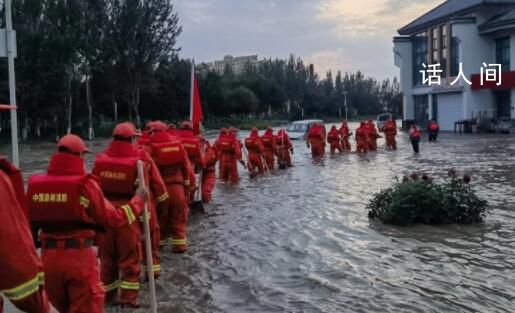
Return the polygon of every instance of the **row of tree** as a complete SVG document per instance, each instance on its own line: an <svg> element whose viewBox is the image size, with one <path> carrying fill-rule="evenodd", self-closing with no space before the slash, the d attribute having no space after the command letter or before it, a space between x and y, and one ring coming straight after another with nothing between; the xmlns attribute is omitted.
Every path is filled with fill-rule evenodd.
<svg viewBox="0 0 515 313"><path fill-rule="evenodd" d="M140 125L142 120L155 119L179 120L188 116L189 108L191 62L180 58L176 40L182 31L178 16L169 0L16 0L13 5L14 27L17 32L17 56L16 63L17 95L22 138L58 135L73 131L93 138L93 129L98 129L104 122L129 119ZM344 104L345 92L348 100L350 116L375 114L385 110L400 113L400 98L398 80L378 82L360 72L350 74L338 72L334 80L330 72L321 80L312 68L293 56L286 60L265 60L256 65L248 64L241 73L234 73L230 66L219 74L209 70L205 63L197 66L201 95L206 118L233 115L249 117L296 118L312 116L338 116ZM8 103L8 83L5 79L0 82L0 101ZM7 73L6 59L0 59L0 71ZM5 114L1 123L5 124L8 118Z"/></svg>
<svg viewBox="0 0 515 313"><path fill-rule="evenodd" d="M201 74L201 94L204 105L208 113L215 116L224 114L277 117L290 119L310 116L327 117L336 117L345 116L345 103L347 106L349 117L372 115L386 111L397 114L401 113L402 100L399 84L396 78L379 82L373 78L367 77L361 72L343 74L339 70L334 78L331 71L327 72L325 78L319 78L312 65L305 65L302 59L292 55L286 60L277 59L273 60L269 59L261 61L258 65L248 63L240 73L234 73L232 66L226 66L222 74L209 70L209 66L205 63L197 67Z"/></svg>
<svg viewBox="0 0 515 313"><path fill-rule="evenodd" d="M17 94L21 123L25 134L30 133L39 136L48 132L60 133L88 129L88 135L92 139L94 125L107 116L117 115L117 111L135 122L140 122L140 107L143 93L165 87L155 83L156 74L168 75L162 67L168 67L177 57L176 40L182 30L178 22L178 16L169 0L14 0L13 15L14 27L17 32L17 57L16 62ZM3 102L8 98L7 80L0 85ZM3 60L1 71L7 67Z"/></svg>

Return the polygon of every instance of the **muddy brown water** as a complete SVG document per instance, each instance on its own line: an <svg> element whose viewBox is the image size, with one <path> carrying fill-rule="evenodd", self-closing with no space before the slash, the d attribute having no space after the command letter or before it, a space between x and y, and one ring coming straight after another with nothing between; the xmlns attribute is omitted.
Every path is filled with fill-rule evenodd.
<svg viewBox="0 0 515 313"><path fill-rule="evenodd" d="M270 176L253 179L244 174L238 187L217 183L213 203L207 206L208 217L193 215L190 221L189 233L190 249L185 255L172 255L168 247L162 254L163 275L156 284L160 312L515 312L515 135L466 135L442 134L436 144L422 141L420 155L413 155L406 133L398 137L400 148L397 152L385 151L382 139L379 151L363 156L353 154L329 155L313 161L303 142L295 142L294 168L284 171L277 170ZM452 225L436 227L427 226L397 227L369 221L365 207L372 194L389 185L395 177L415 170L443 178L450 167L472 173L474 188L490 202L491 210L484 224L467 226ZM22 166L25 176L44 170L49 157L54 148L52 144L38 144L22 148ZM144 289L140 300L144 307L133 312L149 312ZM107 141L93 142L93 151L101 151ZM107 312L119 312L111 307ZM5 154L7 146L0 149Z"/></svg>

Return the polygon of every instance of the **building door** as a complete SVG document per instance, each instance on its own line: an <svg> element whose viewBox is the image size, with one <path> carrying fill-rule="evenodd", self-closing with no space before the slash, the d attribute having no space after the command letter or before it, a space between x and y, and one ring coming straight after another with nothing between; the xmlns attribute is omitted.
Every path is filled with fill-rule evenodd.
<svg viewBox="0 0 515 313"><path fill-rule="evenodd" d="M509 90L505 90L501 91L496 91L495 94L496 114L496 118L511 118L511 91Z"/></svg>
<svg viewBox="0 0 515 313"><path fill-rule="evenodd" d="M426 128L429 117L429 114L428 95L416 95L418 96L414 96L414 114L415 122L422 128Z"/></svg>

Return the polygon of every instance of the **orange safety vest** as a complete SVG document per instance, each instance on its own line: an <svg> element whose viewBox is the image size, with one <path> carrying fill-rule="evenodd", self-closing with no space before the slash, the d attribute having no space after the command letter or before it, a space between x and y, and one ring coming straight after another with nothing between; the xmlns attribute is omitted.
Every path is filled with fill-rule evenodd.
<svg viewBox="0 0 515 313"><path fill-rule="evenodd" d="M137 155L126 157L114 157L103 153L98 154L95 162L93 174L99 177L101 189L108 198L125 198L130 199L134 194L137 187L137 180L138 176L137 169L137 163L140 159Z"/></svg>
<svg viewBox="0 0 515 313"><path fill-rule="evenodd" d="M62 174L37 174L33 175L29 178L27 195L29 215L31 222L40 224L43 229L47 226L53 226L57 225L61 228L68 228L72 230L79 228L82 224L94 224L94 222L85 211L89 206L89 200L82 195L82 187L85 180L89 176L85 173L83 160L75 156L62 153L57 153L52 158L49 168L49 172L52 167L60 166L66 169Z"/></svg>
<svg viewBox="0 0 515 313"><path fill-rule="evenodd" d="M183 164L184 158L184 151L180 141L176 140L176 139L165 132L161 132L154 135L151 145L153 154L156 164L161 171L169 168L179 166Z"/></svg>

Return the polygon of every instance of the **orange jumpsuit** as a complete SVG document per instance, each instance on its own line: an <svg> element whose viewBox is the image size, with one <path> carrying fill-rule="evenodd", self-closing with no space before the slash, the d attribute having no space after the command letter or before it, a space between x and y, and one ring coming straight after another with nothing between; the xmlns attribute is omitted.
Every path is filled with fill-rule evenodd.
<svg viewBox="0 0 515 313"><path fill-rule="evenodd" d="M140 264L142 260L141 233L141 225L134 223L128 226L106 230L105 234L101 234L97 237L99 248L99 256L101 263L101 278L106 288L106 302L112 301L115 297L119 287L121 291L121 304L137 305L138 292L139 288ZM117 207L121 207L129 202L135 191L137 176L136 160L144 161L147 179L150 183L150 195L159 195L156 200L168 204L168 194L159 172L146 152L139 150L129 142L113 141L104 153L98 155L93 170L93 174L100 178L101 186L105 196ZM148 204L150 215L151 234L153 245L153 269L158 277L160 268L159 253L159 229L155 204L152 197ZM130 164L123 169L130 172L122 172L120 164L125 160ZM121 272L121 282L119 278L119 272Z"/></svg>
<svg viewBox="0 0 515 313"><path fill-rule="evenodd" d="M189 211L188 202L188 195L190 191L192 180L194 183L194 176L191 178L192 167L188 159L187 154L180 141L163 131L159 131L152 136L152 156L160 171L170 197L170 204L168 212L162 211L160 216L161 238L161 243L164 244L166 239L171 235L172 252L177 253L184 253L187 249L187 224Z"/></svg>
<svg viewBox="0 0 515 313"><path fill-rule="evenodd" d="M291 167L293 166L291 157L291 153L293 153L293 145L286 131L282 129L278 132L276 139L278 163L285 163L287 167Z"/></svg>
<svg viewBox="0 0 515 313"><path fill-rule="evenodd" d="M340 133L341 137L342 147L345 152L350 152L352 149L349 139L352 134L346 122L343 122L341 127L340 129Z"/></svg>
<svg viewBox="0 0 515 313"><path fill-rule="evenodd" d="M230 182L234 184L239 182L239 177L237 165L237 162L242 160L241 148L240 144L232 134L228 134L226 135L222 135L216 143L216 147L220 154L221 170L220 174L221 178L224 182Z"/></svg>
<svg viewBox="0 0 515 313"><path fill-rule="evenodd" d="M397 134L397 130L396 127L395 122L391 121L386 121L384 125L383 131L384 131L386 139L386 146L391 149L396 150L397 149L396 140L395 138Z"/></svg>
<svg viewBox="0 0 515 313"><path fill-rule="evenodd" d="M307 137L308 142L308 146L312 147L311 148L312 156L315 157L319 157L324 155L325 151L325 139L324 132L321 126L315 125L314 125L309 129Z"/></svg>
<svg viewBox="0 0 515 313"><path fill-rule="evenodd" d="M104 289L100 279L100 274L95 251L92 246L94 241L96 224L105 228L120 227L126 226L136 222L136 218L142 211L144 199L136 195L127 205L117 209L105 198L95 178L85 173L83 160L76 156L64 153L57 153L51 157L47 175L33 175L29 181L28 193L29 211L35 229L41 229L40 238L42 245L42 258L44 266L46 288L50 302L60 312L66 312L70 313L81 312L99 313L104 312ZM78 176L80 180L79 194L69 193L68 189L70 185L67 181L76 180ZM46 189L47 193L41 193L40 189ZM69 218L72 213L75 219ZM64 210L69 211L65 215Z"/></svg>
<svg viewBox="0 0 515 313"><path fill-rule="evenodd" d="M357 145L357 152L360 153L367 153L368 151L368 127L363 123L362 122L361 126L356 129L356 134L355 134Z"/></svg>
<svg viewBox="0 0 515 313"><path fill-rule="evenodd" d="M330 152L334 154L337 149L341 154L343 152L343 148L341 144L341 137L339 132L336 128L336 126L332 126L331 130L330 131L327 136L327 141L330 145Z"/></svg>
<svg viewBox="0 0 515 313"><path fill-rule="evenodd" d="M42 286L44 277L42 263L36 252L27 216L25 202L26 201L20 171L0 156L0 219L3 224L0 228L0 293L10 300L17 308L25 312L42 313L49 313L49 308L48 300ZM0 312L3 312L2 298L0 296Z"/></svg>
<svg viewBox="0 0 515 313"><path fill-rule="evenodd" d="M275 162L276 144L276 140L272 129L268 129L261 138L264 148L264 158L269 170L273 170L275 167Z"/></svg>
<svg viewBox="0 0 515 313"><path fill-rule="evenodd" d="M368 121L367 125L368 129L368 147L370 151L377 151L377 139L381 137L378 133L376 128L373 122L372 121Z"/></svg>
<svg viewBox="0 0 515 313"><path fill-rule="evenodd" d="M189 161L191 166L190 171L190 177L195 177L195 173L197 173L204 167L201 148L200 139L195 136L192 130L186 129L182 129L184 130L177 131L178 137L187 153ZM191 204L194 200L195 192L189 192L189 201ZM192 187L196 187L196 185L192 185Z"/></svg>
<svg viewBox="0 0 515 313"><path fill-rule="evenodd" d="M248 138L245 139L245 146L249 153L248 158L249 158L248 162L248 166L249 172L253 173L257 169L259 174L264 174L263 154L265 150L264 146L259 136L257 131L253 131Z"/></svg>
<svg viewBox="0 0 515 313"><path fill-rule="evenodd" d="M215 148L210 145L208 141L205 141L205 148L204 159L203 161L205 166L202 173L202 200L205 204L211 202L213 189L214 189L216 181L216 169L215 167L218 160L218 153Z"/></svg>

